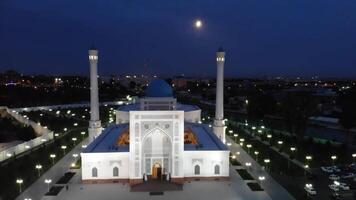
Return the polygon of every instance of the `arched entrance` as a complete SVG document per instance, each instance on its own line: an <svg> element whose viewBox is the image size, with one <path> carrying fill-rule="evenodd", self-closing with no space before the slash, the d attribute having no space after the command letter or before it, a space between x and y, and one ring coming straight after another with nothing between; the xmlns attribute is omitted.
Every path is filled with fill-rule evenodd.
<svg viewBox="0 0 356 200"><path fill-rule="evenodd" d="M163 130L159 128L153 128L150 132L144 136L142 143L142 158L143 166L142 164L143 175L147 175L147 179L158 180L164 180L166 174L171 173L172 163L171 165L172 155L172 141L169 135Z"/></svg>
<svg viewBox="0 0 356 200"><path fill-rule="evenodd" d="M159 181L162 177L162 167L159 163L155 163L154 165L153 163L152 170L152 174L151 178L154 179L158 179Z"/></svg>

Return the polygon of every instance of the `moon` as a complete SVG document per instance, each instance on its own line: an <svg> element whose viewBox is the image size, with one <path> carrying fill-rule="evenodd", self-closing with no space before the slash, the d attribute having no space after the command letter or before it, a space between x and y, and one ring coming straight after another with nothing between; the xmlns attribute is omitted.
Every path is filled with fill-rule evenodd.
<svg viewBox="0 0 356 200"><path fill-rule="evenodd" d="M198 20L195 21L195 27L199 29L201 28L203 24L202 25L202 21L198 19Z"/></svg>

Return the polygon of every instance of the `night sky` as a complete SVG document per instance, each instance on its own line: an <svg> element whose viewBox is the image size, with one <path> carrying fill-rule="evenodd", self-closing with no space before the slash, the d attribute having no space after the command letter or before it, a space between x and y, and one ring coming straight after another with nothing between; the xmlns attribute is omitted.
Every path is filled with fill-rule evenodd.
<svg viewBox="0 0 356 200"><path fill-rule="evenodd" d="M293 76L356 77L356 0L177 0L56 0L0 0L0 71L14 69L27 74L79 74L86 75L90 72L87 57L87 49L94 44L99 50L99 71L100 75L135 73L166 75L176 75L183 74L197 76L213 76L215 72L215 52L221 44L226 51L226 75L232 77ZM198 31L194 26L195 19L202 19L203 27Z"/></svg>

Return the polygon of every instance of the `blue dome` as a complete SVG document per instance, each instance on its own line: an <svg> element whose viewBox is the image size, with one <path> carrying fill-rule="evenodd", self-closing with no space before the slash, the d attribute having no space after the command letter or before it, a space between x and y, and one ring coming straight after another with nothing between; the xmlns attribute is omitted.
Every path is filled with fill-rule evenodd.
<svg viewBox="0 0 356 200"><path fill-rule="evenodd" d="M146 87L145 93L146 97L173 97L173 90L171 86L165 81L161 79L157 79L152 81L151 81L147 88Z"/></svg>

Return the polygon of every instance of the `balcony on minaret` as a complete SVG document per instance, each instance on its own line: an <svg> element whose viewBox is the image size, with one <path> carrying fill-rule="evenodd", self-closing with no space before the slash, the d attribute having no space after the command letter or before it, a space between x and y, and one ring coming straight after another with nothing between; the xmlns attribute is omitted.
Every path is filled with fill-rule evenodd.
<svg viewBox="0 0 356 200"><path fill-rule="evenodd" d="M217 57L217 61L224 61L226 59L223 57Z"/></svg>
<svg viewBox="0 0 356 200"><path fill-rule="evenodd" d="M93 61L91 60L95 61L98 60L98 56L96 55L89 55L89 60Z"/></svg>

